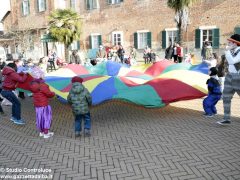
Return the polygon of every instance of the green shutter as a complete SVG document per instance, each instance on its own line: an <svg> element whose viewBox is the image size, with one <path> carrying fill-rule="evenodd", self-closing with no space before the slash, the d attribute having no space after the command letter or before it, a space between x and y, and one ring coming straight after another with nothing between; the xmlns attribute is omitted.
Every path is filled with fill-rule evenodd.
<svg viewBox="0 0 240 180"><path fill-rule="evenodd" d="M28 16L30 13L30 1L28 0Z"/></svg>
<svg viewBox="0 0 240 180"><path fill-rule="evenodd" d="M80 41L77 41L77 50L80 50Z"/></svg>
<svg viewBox="0 0 240 180"><path fill-rule="evenodd" d="M86 0L86 9L89 10L90 10L90 4L89 0Z"/></svg>
<svg viewBox="0 0 240 180"><path fill-rule="evenodd" d="M219 41L220 37L219 39L220 35L219 28L215 28L217 29L213 29L213 43L212 47L215 49L218 49L219 47Z"/></svg>
<svg viewBox="0 0 240 180"><path fill-rule="evenodd" d="M234 33L239 34L240 34L240 27L235 27L234 32Z"/></svg>
<svg viewBox="0 0 240 180"><path fill-rule="evenodd" d="M21 6L22 16L24 16L24 11L23 7L23 3L22 1Z"/></svg>
<svg viewBox="0 0 240 180"><path fill-rule="evenodd" d="M201 41L200 39L201 31L200 29L196 29L195 32L195 48L201 48L201 43L200 45Z"/></svg>
<svg viewBox="0 0 240 180"><path fill-rule="evenodd" d="M135 49L138 49L138 35L135 31L134 36L134 45Z"/></svg>
<svg viewBox="0 0 240 180"><path fill-rule="evenodd" d="M98 35L98 44L99 46L102 45L102 36L100 35Z"/></svg>
<svg viewBox="0 0 240 180"><path fill-rule="evenodd" d="M45 12L47 9L47 4L46 0L44 0Z"/></svg>
<svg viewBox="0 0 240 180"><path fill-rule="evenodd" d="M165 49L166 47L166 31L164 31L166 30L162 31L162 49Z"/></svg>
<svg viewBox="0 0 240 180"><path fill-rule="evenodd" d="M36 0L36 9L38 13L39 11L39 0Z"/></svg>
<svg viewBox="0 0 240 180"><path fill-rule="evenodd" d="M148 47L152 48L150 47L152 47L152 43L151 32L147 32L147 43Z"/></svg>
<svg viewBox="0 0 240 180"><path fill-rule="evenodd" d="M92 49L92 38L90 34L89 39L89 49Z"/></svg>

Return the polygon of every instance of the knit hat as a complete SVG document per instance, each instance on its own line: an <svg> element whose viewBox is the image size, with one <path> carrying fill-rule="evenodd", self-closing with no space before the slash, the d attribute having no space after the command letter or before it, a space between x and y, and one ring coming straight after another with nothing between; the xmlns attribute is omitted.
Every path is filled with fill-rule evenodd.
<svg viewBox="0 0 240 180"><path fill-rule="evenodd" d="M41 79L39 78L44 79L45 75L41 68L37 66L36 66L32 68L30 72L30 73L33 78L39 79Z"/></svg>
<svg viewBox="0 0 240 180"><path fill-rule="evenodd" d="M83 82L83 79L80 77L76 76L72 78L72 83L78 82L81 83Z"/></svg>
<svg viewBox="0 0 240 180"><path fill-rule="evenodd" d="M240 35L239 34L235 34L233 35L229 38L227 40L237 44L239 47L240 45Z"/></svg>
<svg viewBox="0 0 240 180"><path fill-rule="evenodd" d="M216 67L212 67L211 69L210 67L210 76L213 76L218 74L218 71Z"/></svg>

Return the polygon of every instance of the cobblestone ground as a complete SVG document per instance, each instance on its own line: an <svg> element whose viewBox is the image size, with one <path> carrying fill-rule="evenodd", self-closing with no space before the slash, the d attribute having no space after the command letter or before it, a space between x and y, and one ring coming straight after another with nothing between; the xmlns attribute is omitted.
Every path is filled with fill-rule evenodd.
<svg viewBox="0 0 240 180"><path fill-rule="evenodd" d="M22 105L23 118L28 122L25 126L19 126L12 123L8 117L1 118L0 123L0 176L7 175L25 175L20 178L23 179L30 175L47 175L37 179L44 179L53 176L53 179L72 179L81 180L86 179L107 180L154 179L158 180L177 179L181 180L188 179L224 179L240 179L240 101L239 97L234 97L232 108L233 112L232 125L223 127L214 123L223 117L222 103L221 100L217 106L220 114L209 119L203 116L202 105L202 99L180 102L175 103L166 107L158 109L148 109L130 104L117 101L107 102L91 109L92 117L92 136L75 138L73 128L73 118L70 107L61 103L56 100L51 101L54 114L52 128L55 134L51 139L43 139L39 137L35 127L35 114L32 106L31 97L21 101ZM40 171L45 170L51 170L51 172L23 172L26 171L34 171L34 167ZM10 107L4 106L5 111L10 115ZM19 172L8 172L14 170Z"/></svg>

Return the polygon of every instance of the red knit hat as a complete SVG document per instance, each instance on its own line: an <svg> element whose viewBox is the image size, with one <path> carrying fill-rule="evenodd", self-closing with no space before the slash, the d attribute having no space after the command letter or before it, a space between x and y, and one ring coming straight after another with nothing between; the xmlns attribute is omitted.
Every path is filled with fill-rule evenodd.
<svg viewBox="0 0 240 180"><path fill-rule="evenodd" d="M80 77L77 76L73 77L71 81L72 81L72 83L78 82L81 83L83 82L83 79Z"/></svg>

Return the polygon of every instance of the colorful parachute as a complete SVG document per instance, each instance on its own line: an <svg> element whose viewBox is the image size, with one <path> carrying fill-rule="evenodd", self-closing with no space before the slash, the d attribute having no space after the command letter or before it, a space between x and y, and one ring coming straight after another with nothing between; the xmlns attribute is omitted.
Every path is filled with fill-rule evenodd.
<svg viewBox="0 0 240 180"><path fill-rule="evenodd" d="M109 61L109 62L100 63L95 66L89 66L75 65L71 64L60 69L55 72L51 73L51 76L47 76L45 80L50 87L62 100L66 100L69 91L71 87L71 78L76 75L82 77L84 80L83 84L91 93L94 106L108 100L114 99L118 99L130 102L147 107L162 107L172 102L191 99L200 98L206 95L207 92L206 81L208 77L207 73L208 71L207 65L203 64L192 66L191 64L185 63L176 64L167 60L163 60L153 64L142 65L129 67L121 64Z"/></svg>

